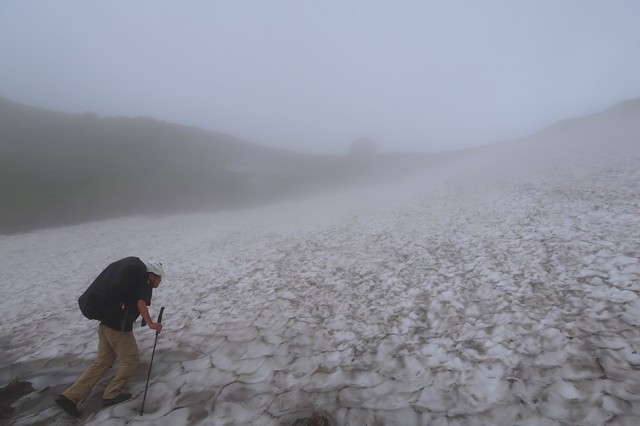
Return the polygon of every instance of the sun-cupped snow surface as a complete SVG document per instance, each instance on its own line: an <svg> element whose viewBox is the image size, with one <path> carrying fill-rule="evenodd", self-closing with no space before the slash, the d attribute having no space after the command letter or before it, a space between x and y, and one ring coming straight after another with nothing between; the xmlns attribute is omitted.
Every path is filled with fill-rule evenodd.
<svg viewBox="0 0 640 426"><path fill-rule="evenodd" d="M83 424L145 424L280 425L318 413L337 425L635 425L640 423L640 152L637 142L599 148L577 142L572 145L501 151L446 164L403 183L310 198L304 203L283 203L250 211L158 218L129 218L2 237L0 286L2 359L1 385L13 380L30 381L35 391L16 402L12 422L19 425L62 423L69 420L52 401L91 363L97 348L96 323L82 318L75 300L109 262L131 255L163 261L168 272L153 298L152 315L165 305L164 331L159 334L143 416L139 414L155 335L149 328L134 328L141 354L141 366L130 386L134 399L113 407L97 409L108 375L80 407Z"/></svg>

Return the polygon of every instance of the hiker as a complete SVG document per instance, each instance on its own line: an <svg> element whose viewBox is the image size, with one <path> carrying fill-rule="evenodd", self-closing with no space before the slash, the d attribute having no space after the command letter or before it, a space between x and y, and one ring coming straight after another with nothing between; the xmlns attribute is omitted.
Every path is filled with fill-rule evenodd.
<svg viewBox="0 0 640 426"><path fill-rule="evenodd" d="M138 348L132 330L133 323L141 314L145 325L159 333L162 329L162 325L153 321L147 308L151 303L152 291L159 286L164 272L161 262L144 262L136 257L128 257L112 263L104 269L79 299L79 304L82 312L86 317L99 320L98 333L98 348L96 360L81 375L72 386L65 390L55 401L66 412L75 417L81 416L76 404L84 399L95 385L113 364L116 358L120 358L120 365L113 379L106 388L103 394L103 406L109 406L128 400L132 395L121 391L134 374L138 363Z"/></svg>

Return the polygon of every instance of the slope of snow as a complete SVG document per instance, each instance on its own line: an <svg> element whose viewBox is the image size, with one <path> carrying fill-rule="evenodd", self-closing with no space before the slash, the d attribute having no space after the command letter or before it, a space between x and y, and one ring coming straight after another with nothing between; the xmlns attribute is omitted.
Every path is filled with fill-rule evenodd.
<svg viewBox="0 0 640 426"><path fill-rule="evenodd" d="M130 218L2 237L0 284L2 360L0 386L14 380L31 381L36 391L15 402L14 424L63 424L69 420L53 402L53 397L66 388L92 360L96 350L95 323L82 318L75 300L109 262L130 255L163 261L169 271L153 297L152 315L165 305L164 330L159 338L143 417L138 415L155 335L150 329L135 329L143 361L130 387L134 400L97 411L107 376L80 407L85 424L288 424L315 411L342 425L386 424L473 425L638 424L640 420L640 145L638 138L609 133L572 141L555 141L498 148L443 165L403 183L309 198L303 203L284 203L249 211L157 218Z"/></svg>

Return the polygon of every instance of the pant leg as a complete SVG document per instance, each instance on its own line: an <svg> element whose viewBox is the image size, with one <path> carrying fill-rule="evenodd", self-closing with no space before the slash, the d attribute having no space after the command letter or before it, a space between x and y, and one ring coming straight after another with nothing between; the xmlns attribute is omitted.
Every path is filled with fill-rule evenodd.
<svg viewBox="0 0 640 426"><path fill-rule="evenodd" d="M120 394L123 388L133 376L138 365L139 356L137 343L132 332L124 332L107 329L107 337L111 346L117 355L120 361L119 367L114 378L106 388L103 395L103 399L110 399L115 397Z"/></svg>
<svg viewBox="0 0 640 426"><path fill-rule="evenodd" d="M63 395L75 403L77 403L84 399L95 385L112 365L116 358L116 353L106 337L105 330L110 330L101 324L98 328L98 352L95 360L81 375L72 386L63 392Z"/></svg>

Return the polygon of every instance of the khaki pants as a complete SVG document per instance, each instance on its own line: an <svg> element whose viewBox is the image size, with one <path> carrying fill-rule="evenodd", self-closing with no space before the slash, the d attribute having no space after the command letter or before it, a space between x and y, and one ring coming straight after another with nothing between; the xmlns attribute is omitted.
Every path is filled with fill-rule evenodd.
<svg viewBox="0 0 640 426"><path fill-rule="evenodd" d="M64 396L77 404L87 396L91 390L113 364L116 358L120 358L120 365L114 378L106 388L103 395L103 399L111 399L120 394L122 389L134 374L138 363L138 348L132 332L124 332L111 329L103 325L99 325L98 332L99 341L96 360L85 370L73 385L63 392Z"/></svg>

